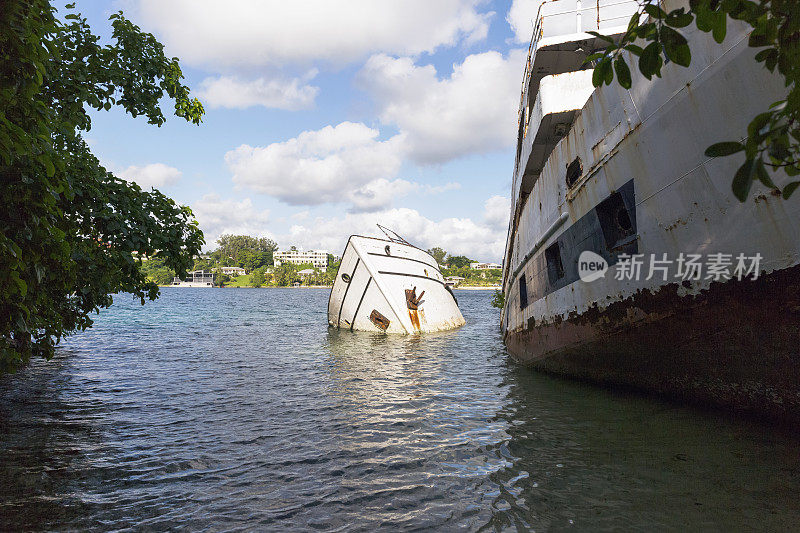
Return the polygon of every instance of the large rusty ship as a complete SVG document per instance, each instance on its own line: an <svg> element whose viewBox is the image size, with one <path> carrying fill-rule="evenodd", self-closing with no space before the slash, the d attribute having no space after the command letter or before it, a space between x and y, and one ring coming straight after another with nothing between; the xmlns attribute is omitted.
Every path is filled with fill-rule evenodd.
<svg viewBox="0 0 800 533"><path fill-rule="evenodd" d="M800 415L800 197L783 200L778 193L756 182L746 202L739 202L731 191L731 181L744 156L709 158L703 154L708 145L744 136L750 119L787 95L782 81L753 59L758 50L748 46L748 26L731 22L722 45L692 26L682 29L693 51L689 68L668 63L651 82L635 71L630 91L616 84L594 88L585 58L606 45L587 30L618 38L639 4L633 0L556 0L543 3L536 18L523 82L509 228L504 261L502 330L509 353L521 362L549 372L608 385L632 387L702 403L793 418ZM684 5L679 1L666 1L666 11ZM776 175L775 182L786 183L785 176Z"/></svg>

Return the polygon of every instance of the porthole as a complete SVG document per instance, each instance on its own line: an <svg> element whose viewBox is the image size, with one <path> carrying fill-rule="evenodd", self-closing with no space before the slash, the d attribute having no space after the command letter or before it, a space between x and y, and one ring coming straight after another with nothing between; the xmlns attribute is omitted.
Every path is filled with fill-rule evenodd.
<svg viewBox="0 0 800 533"><path fill-rule="evenodd" d="M348 283L351 281L351 277L349 274L345 273L344 272L341 276L342 280L346 283Z"/></svg>
<svg viewBox="0 0 800 533"><path fill-rule="evenodd" d="M390 246L388 245L385 246L385 251L386 255L390 255Z"/></svg>
<svg viewBox="0 0 800 533"><path fill-rule="evenodd" d="M567 167L566 172L566 183L567 187L571 188L580 178L582 174L582 164L580 158L576 157Z"/></svg>

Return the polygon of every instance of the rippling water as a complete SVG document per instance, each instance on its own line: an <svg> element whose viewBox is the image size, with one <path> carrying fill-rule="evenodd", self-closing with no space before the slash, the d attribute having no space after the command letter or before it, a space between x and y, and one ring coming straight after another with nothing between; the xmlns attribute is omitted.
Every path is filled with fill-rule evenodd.
<svg viewBox="0 0 800 533"><path fill-rule="evenodd" d="M326 328L327 291L295 289L164 289L162 299L143 307L124 296L98 318L94 329L68 339L52 362L37 361L16 375L0 377L0 529L145 529L234 530L517 529L793 529L800 521L800 459L797 439L758 425L543 376L510 362L499 337L497 311L489 306L489 292L458 292L467 325L459 330L413 338L336 331Z"/></svg>

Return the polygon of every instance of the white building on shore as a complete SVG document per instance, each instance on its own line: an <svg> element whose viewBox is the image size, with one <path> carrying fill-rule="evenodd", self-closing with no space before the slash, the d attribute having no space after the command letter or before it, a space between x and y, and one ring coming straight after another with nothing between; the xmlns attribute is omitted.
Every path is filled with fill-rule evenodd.
<svg viewBox="0 0 800 533"><path fill-rule="evenodd" d="M232 276L246 275L247 272L244 268L232 266L228 266L226 267L222 267L221 270L224 274Z"/></svg>
<svg viewBox="0 0 800 533"><path fill-rule="evenodd" d="M213 287L214 279L214 273L210 270L198 270L194 271L188 272L186 278L183 280L177 277L174 278L171 286L182 287Z"/></svg>
<svg viewBox="0 0 800 533"><path fill-rule="evenodd" d="M482 263L476 262L470 264L471 269L479 270L502 269L502 265L494 263Z"/></svg>
<svg viewBox="0 0 800 533"><path fill-rule="evenodd" d="M314 251L288 250L286 251L276 251L273 253L274 265L277 267L285 263L289 263L297 265L310 264L317 268L326 269L328 264L328 253L325 251Z"/></svg>

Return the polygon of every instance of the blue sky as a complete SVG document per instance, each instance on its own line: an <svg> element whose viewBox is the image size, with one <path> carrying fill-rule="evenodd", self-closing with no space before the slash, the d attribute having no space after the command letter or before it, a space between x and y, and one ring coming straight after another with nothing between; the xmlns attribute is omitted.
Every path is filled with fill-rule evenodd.
<svg viewBox="0 0 800 533"><path fill-rule="evenodd" d="M108 15L119 10L166 45L167 55L180 57L187 84L207 108L202 126L192 126L173 116L160 129L116 111L93 113L93 128L86 136L94 152L109 170L146 187L153 186L194 210L210 249L221 232L273 237L283 250L293 245L340 254L349 234L376 234L375 222L387 225L421 247L441 246L451 253L486 261L499 261L505 241L519 93L534 0L495 1L463 0L380 0L276 2L264 0L143 0L77 1L77 9L88 18L96 34L109 36Z"/></svg>

